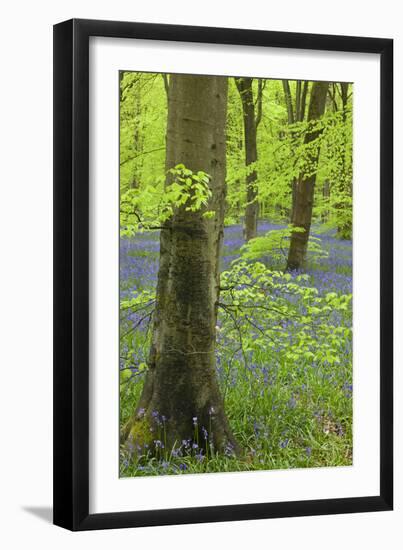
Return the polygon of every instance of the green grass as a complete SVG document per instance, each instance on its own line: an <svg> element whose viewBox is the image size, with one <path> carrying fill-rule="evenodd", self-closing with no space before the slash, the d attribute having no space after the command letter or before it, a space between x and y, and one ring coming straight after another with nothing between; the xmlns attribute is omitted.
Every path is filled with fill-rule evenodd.
<svg viewBox="0 0 403 550"><path fill-rule="evenodd" d="M130 457L122 453L120 471L121 477L174 474L343 466L351 465L353 449L352 430L352 365L351 342L348 342L338 362L331 364L313 359L308 361L291 361L271 346L257 346L251 352L247 363L226 344L218 347L217 362L217 372L228 418L234 434L243 451L241 458L236 458L229 452L227 456L211 453L201 459L198 449L190 451L182 446L172 449L160 448L157 456L151 457L146 448ZM347 257L347 262L322 262L314 268L313 281L317 288L340 285L343 290L351 279L351 262L348 245L336 243L333 249L333 255ZM144 374L134 374L123 381L120 391L120 421L123 426L134 410L141 392ZM141 352L146 358L149 342L149 332L135 331L123 345ZM125 281L125 287L144 288L147 281L143 276ZM337 319L335 327L351 324L351 311L347 311L345 316ZM131 259L144 258L144 250L130 251ZM291 338L297 337L298 327L285 328ZM164 442L164 425L156 437ZM325 278L336 273L336 279Z"/></svg>
<svg viewBox="0 0 403 550"><path fill-rule="evenodd" d="M170 450L161 449L160 456L151 460L146 453L143 457L134 459L127 467L122 463L122 476L234 471L280 469L350 465L352 461L352 399L343 387L344 373L340 372L338 382L327 372L302 365L292 372L285 363L277 370L275 382L266 386L260 379L250 376L245 376L233 386L221 388L225 395L225 408L234 434L244 452L244 456L240 459L218 455L200 460L195 456L174 457ZM121 408L122 422L128 419L136 404L141 390L141 382L127 384L121 392ZM264 364L270 363L270 356L262 352L260 359ZM232 369L242 369L241 364L235 364ZM157 437L163 439L163 427Z"/></svg>

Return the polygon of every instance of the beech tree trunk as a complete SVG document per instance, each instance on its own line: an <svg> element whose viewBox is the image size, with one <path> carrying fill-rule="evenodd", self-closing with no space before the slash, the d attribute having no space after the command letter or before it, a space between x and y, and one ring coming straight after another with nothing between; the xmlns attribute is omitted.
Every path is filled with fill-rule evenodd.
<svg viewBox="0 0 403 550"><path fill-rule="evenodd" d="M293 101L290 86L288 80L282 80L284 94L287 111L288 124L291 125L296 122L294 115ZM296 194L297 178L294 177L291 183L291 204L290 219L291 223L293 223L296 198ZM300 85L296 91L296 112L298 112L300 101ZM294 134L292 134L293 141L295 139Z"/></svg>
<svg viewBox="0 0 403 550"><path fill-rule="evenodd" d="M245 148L245 166L249 166L257 161L257 121L255 117L255 109L252 86L253 78L236 78L235 82L241 98L243 113ZM248 241L257 236L257 226L259 211L257 180L257 173L256 169L252 169L246 178L247 203L245 212L244 233L245 240Z"/></svg>
<svg viewBox="0 0 403 550"><path fill-rule="evenodd" d="M291 237L287 265L287 270L294 270L302 268L305 264L307 248L311 224L315 183L316 181L316 171L312 171L314 172L308 176L301 174L296 184L295 198L295 202L293 210L293 225L305 230L302 232L294 232ZM313 122L321 118L325 112L326 100L328 86L328 82L313 82L308 113L308 122ZM319 159L320 148L318 144L317 146L311 149L308 155L308 165L316 167ZM307 132L304 139L304 143L308 145L319 137L320 132L317 128Z"/></svg>
<svg viewBox="0 0 403 550"><path fill-rule="evenodd" d="M288 80L282 80L284 94L287 111L288 124L292 125L297 122L302 122L305 116L306 100L309 82L305 81L298 81L296 83L295 106L295 115L294 113L293 100L290 86ZM291 185L291 209L289 218L292 224L294 222L298 178L293 178ZM294 143L297 139L293 132L292 137Z"/></svg>
<svg viewBox="0 0 403 550"><path fill-rule="evenodd" d="M347 170L347 158L348 152L346 130L346 126L348 103L349 83L341 82L340 85L342 104L342 114L344 125L344 149L342 161L342 172L341 179L338 186L338 192L343 196L352 196L352 173ZM351 239L352 233L352 219L347 217L343 217L343 222L339 224L337 233L340 239ZM341 208L347 208L343 200L340 205L335 205Z"/></svg>
<svg viewBox="0 0 403 550"><path fill-rule="evenodd" d="M203 171L210 175L210 188L213 195L204 211L187 212L185 207L178 208L171 219L165 223L160 236L160 258L152 341L149 357L149 367L141 396L133 417L126 427L123 436L136 445L148 444L151 450L155 444L155 435L163 422L165 447L180 446L183 440L198 440L199 444L212 442L216 451L239 451L225 414L223 400L219 390L215 364L215 352L217 309L219 294L219 260L222 243L226 186L226 137L227 79L222 77L171 75L169 84L166 162L167 170L181 163L194 172ZM216 213L210 220L202 216L206 209ZM205 440L206 429L209 440Z"/></svg>
<svg viewBox="0 0 403 550"><path fill-rule="evenodd" d="M330 182L327 180L323 182L322 194L324 201L326 205L329 203L330 195L330 191L331 187L330 186ZM327 207L325 207L322 213L321 217L322 223L327 223L329 218L329 211Z"/></svg>

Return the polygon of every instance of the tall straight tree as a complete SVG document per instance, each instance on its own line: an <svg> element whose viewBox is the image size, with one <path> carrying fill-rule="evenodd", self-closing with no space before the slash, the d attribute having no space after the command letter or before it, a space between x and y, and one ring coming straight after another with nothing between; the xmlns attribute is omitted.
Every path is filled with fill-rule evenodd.
<svg viewBox="0 0 403 550"><path fill-rule="evenodd" d="M180 445L183 440L204 441L205 429L217 452L230 448L237 452L238 446L232 434L225 414L223 400L219 390L215 366L215 350L217 315L219 292L219 261L223 235L223 226L226 189L226 116L228 80L223 77L172 75L169 82L167 135L166 140L166 165L167 171L181 163L193 172L203 171L210 176L209 183L211 197L206 208L195 212L183 206L176 209L172 217L163 226L160 237L160 258L152 339L148 369L142 393L136 410L123 435L135 444L149 443L151 449L160 418L164 418L164 445L170 448L175 444ZM214 216L203 216L205 210L214 212Z"/></svg>
<svg viewBox="0 0 403 550"><path fill-rule="evenodd" d="M307 164L309 168L308 174L300 174L296 185L295 200L292 223L295 226L304 230L297 232L293 232L291 237L287 263L287 270L293 270L300 269L305 262L312 217L315 184L316 180L316 167L318 162L320 150L319 144L313 146L313 142L319 138L321 130L315 127L315 122L321 118L325 111L328 86L328 82L314 82L312 87L308 113L308 124L313 123L312 129L307 131L304 138L304 143L307 147Z"/></svg>
<svg viewBox="0 0 403 550"><path fill-rule="evenodd" d="M339 207L343 211L343 215L340 216L338 227L338 236L344 239L351 239L352 233L352 223L351 208L346 208L346 200L348 204L352 199L352 150L348 146L348 129L349 127L347 123L349 91L349 83L345 82L340 82L340 92L342 103L343 135L344 139L342 158L342 172L339 184L339 192L343 199Z"/></svg>
<svg viewBox="0 0 403 550"><path fill-rule="evenodd" d="M235 79L236 85L239 92L242 104L244 128L245 152L245 163L246 167L250 166L257 162L258 157L257 150L257 128L261 119L262 113L262 101L263 85L260 79L258 83L257 106L257 113L255 116L255 106L253 92L253 78L247 77ZM257 180L257 172L254 166L246 176L246 199L247 201L245 213L244 232L245 240L248 241L257 236L257 227L259 211Z"/></svg>
<svg viewBox="0 0 403 550"><path fill-rule="evenodd" d="M349 88L350 84L346 82L342 82L338 83L334 82L329 87L328 91L332 106L334 112L341 112L341 117L342 123L339 134L341 138L341 142L339 146L339 153L336 157L338 161L338 171L336 177L333 178L332 187L329 186L328 201L330 198L330 190L332 195L332 204L335 211L337 223L337 234L339 238L346 239L352 239L352 172L351 121L348 120L349 110L349 101L350 97ZM339 105L338 96L340 96L341 102L341 109Z"/></svg>
<svg viewBox="0 0 403 550"><path fill-rule="evenodd" d="M295 103L294 103L289 82L288 80L282 80L285 101L287 109L288 124L292 125L298 122L304 121L306 108L306 101L308 92L309 82L307 81L296 81L295 98ZM291 185L292 197L292 202L290 218L291 223L294 223L294 213L296 201L297 186L298 180L297 178L293 178ZM293 142L297 145L298 139L293 132L292 137Z"/></svg>

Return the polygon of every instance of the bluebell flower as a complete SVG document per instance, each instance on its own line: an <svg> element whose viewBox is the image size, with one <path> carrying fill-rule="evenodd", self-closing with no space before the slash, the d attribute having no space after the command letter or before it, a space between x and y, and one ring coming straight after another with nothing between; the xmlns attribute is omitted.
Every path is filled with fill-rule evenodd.
<svg viewBox="0 0 403 550"><path fill-rule="evenodd" d="M296 406L296 400L294 396L292 396L288 402L288 407L291 408L295 408Z"/></svg>

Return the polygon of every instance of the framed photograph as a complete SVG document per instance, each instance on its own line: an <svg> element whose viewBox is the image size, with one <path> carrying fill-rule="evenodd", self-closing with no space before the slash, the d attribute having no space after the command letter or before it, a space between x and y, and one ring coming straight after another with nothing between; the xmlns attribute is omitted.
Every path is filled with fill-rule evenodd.
<svg viewBox="0 0 403 550"><path fill-rule="evenodd" d="M54 26L54 524L73 530L81 530L389 510L393 507L393 392L392 373L393 313L393 174L392 161L393 41L384 39L72 19Z"/></svg>

